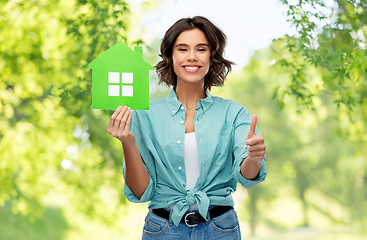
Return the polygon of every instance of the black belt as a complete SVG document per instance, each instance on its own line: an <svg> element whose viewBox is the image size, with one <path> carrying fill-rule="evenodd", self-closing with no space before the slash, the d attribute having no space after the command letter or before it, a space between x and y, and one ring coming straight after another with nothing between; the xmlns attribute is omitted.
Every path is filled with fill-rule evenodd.
<svg viewBox="0 0 367 240"><path fill-rule="evenodd" d="M185 223L188 227L193 227L201 223L206 222L206 220L199 214L201 213L193 212L187 212L182 218L180 222ZM216 206L208 210L211 219L212 219L221 215L226 212L233 208L230 206ZM169 211L162 208L158 209L152 209L152 212L160 217L164 218L168 220L170 215L170 211Z"/></svg>

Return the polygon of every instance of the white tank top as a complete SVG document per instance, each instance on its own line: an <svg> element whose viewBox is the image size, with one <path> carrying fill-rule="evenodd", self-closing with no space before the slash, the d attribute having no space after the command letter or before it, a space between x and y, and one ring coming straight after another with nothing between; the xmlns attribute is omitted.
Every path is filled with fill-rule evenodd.
<svg viewBox="0 0 367 240"><path fill-rule="evenodd" d="M186 189L193 189L195 185L200 174L199 162L198 155L197 144L196 139L195 132L191 132L193 133L186 133L185 135L184 148L184 160L186 172Z"/></svg>
<svg viewBox="0 0 367 240"><path fill-rule="evenodd" d="M200 174L199 162L198 155L197 144L196 139L195 132L190 132L192 133L185 133L184 148L184 160L186 172L186 185L185 189L187 190L189 189L193 189L195 185ZM197 204L193 204L195 205L190 205L189 210L189 211L193 211L198 210ZM174 206L174 205L167 208L165 209L172 210L173 210Z"/></svg>

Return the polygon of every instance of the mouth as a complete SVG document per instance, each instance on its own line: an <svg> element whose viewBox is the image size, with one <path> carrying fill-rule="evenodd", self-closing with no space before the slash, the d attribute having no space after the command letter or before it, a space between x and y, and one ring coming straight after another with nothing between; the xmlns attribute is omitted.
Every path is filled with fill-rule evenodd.
<svg viewBox="0 0 367 240"><path fill-rule="evenodd" d="M182 67L188 72L194 72L198 71L201 67L202 66L194 65L187 65Z"/></svg>
<svg viewBox="0 0 367 240"><path fill-rule="evenodd" d="M200 66L184 66L185 69L190 70L195 70L200 68Z"/></svg>

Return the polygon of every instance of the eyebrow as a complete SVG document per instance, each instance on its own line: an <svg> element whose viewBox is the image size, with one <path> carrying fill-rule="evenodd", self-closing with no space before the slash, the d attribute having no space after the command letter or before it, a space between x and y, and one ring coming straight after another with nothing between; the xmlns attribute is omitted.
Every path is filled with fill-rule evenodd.
<svg viewBox="0 0 367 240"><path fill-rule="evenodd" d="M181 44L178 44L174 47L188 47L188 45L184 43L179 43ZM199 47L204 46L209 47L209 45L205 43L201 43L199 44L195 47Z"/></svg>

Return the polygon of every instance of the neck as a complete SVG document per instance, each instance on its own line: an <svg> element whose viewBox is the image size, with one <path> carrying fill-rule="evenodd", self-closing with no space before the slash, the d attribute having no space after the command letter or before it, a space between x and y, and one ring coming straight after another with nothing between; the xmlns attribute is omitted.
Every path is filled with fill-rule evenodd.
<svg viewBox="0 0 367 240"><path fill-rule="evenodd" d="M176 91L176 95L178 99L182 104L186 106L187 109L196 109L197 105L197 101L201 99L205 99L206 97L206 93L204 87L204 82L203 82L199 84L192 84L177 82Z"/></svg>

